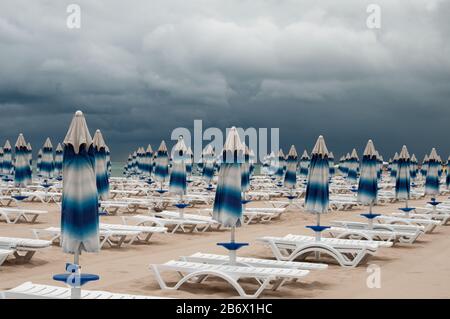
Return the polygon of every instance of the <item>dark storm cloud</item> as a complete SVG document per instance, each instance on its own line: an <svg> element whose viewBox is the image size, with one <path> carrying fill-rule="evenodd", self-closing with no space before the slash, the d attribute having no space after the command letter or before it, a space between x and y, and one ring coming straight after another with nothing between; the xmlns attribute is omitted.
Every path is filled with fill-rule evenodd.
<svg viewBox="0 0 450 319"><path fill-rule="evenodd" d="M37 150L49 135L55 144L63 138L74 111L80 108L85 112L91 132L100 127L113 152L113 159L121 160L136 147L151 143L155 149L162 138L169 141L171 132L176 127L192 128L194 119L202 119L204 127L215 126L223 129L232 125L244 127L280 127L281 145L286 149L294 143L300 153L304 148L311 149L318 135L323 133L330 149L338 155L355 147L361 152L369 137L387 158L404 144L421 157L435 145L445 158L449 152L448 135L450 84L449 2L436 0L386 1L260 1L134 1L6 1L0 3L0 141L8 138L13 142L22 131ZM379 31L366 28L366 6L375 2L382 8L382 26ZM81 30L66 28L66 6L74 2L81 6Z"/></svg>

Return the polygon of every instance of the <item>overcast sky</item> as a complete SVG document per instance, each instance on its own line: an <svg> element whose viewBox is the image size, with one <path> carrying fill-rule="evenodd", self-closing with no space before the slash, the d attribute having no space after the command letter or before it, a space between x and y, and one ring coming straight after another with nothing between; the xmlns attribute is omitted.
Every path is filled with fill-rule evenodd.
<svg viewBox="0 0 450 319"><path fill-rule="evenodd" d="M120 161L135 148L150 143L155 149L162 139L170 140L170 132L178 126L192 128L194 119L203 120L203 127L279 127L282 145L286 152L291 144L296 145L298 152L311 149L318 135L323 134L329 148L338 156L354 147L360 152L370 137L386 159L405 144L420 159L435 146L444 159L449 155L450 88L450 1L430 0L348 0L344 1L244 0L217 0L87 1L1 0L0 7L0 144L8 138L13 144L21 131L37 150L49 135L55 144L63 139L74 111L80 109L84 110L92 135L97 128L101 129L112 152L113 161ZM381 30L368 29L366 8L370 2L381 6ZM68 29L66 8L71 2L81 5L81 29Z"/></svg>

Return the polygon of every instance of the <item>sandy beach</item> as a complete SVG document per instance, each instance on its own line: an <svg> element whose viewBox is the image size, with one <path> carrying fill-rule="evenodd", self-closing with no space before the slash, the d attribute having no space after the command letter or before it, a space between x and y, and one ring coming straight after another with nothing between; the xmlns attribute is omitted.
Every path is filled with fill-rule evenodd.
<svg viewBox="0 0 450 319"><path fill-rule="evenodd" d="M391 248L383 248L364 265L351 269L333 265L322 271L313 271L301 281L284 286L278 291L266 291L261 298L450 298L450 276L450 226L440 226L431 234L424 234L412 245L398 244ZM176 234L156 234L149 245L137 244L120 248L103 248L99 254L82 254L81 261L84 272L99 274L102 280L87 285L85 289L95 289L134 294L162 296L181 298L227 298L238 296L228 284L219 280L200 285L186 284L179 291L164 291L160 289L148 265L161 263L197 252L226 253L223 249L214 243L229 240L229 230L217 231L213 230L204 233ZM64 272L65 262L72 261L72 256L63 253L58 245L36 253L30 263L18 264L8 260L0 268L0 290L12 288L26 281L42 284L60 285L52 280L52 275ZM313 223L315 217L296 209L290 209L278 219L264 224L254 224L242 227L237 230L237 241L249 242L250 246L240 250L238 255L272 259L271 250L255 240L259 237L266 235L274 235L299 234L312 235L311 231L303 226ZM29 203L20 203L24 208L48 210L49 214L40 217L35 224L19 223L12 226L0 221L0 236L33 237L32 229L45 228L51 226L60 226L60 210L56 204ZM332 220L363 220L359 215L365 210L355 209L346 212L338 211L322 216L322 225ZM379 266L381 273L381 288L368 288L366 282L368 275L367 266L373 264ZM374 212L389 214L396 211L404 203L394 203L375 207ZM101 217L101 222L122 223L120 216ZM424 206L425 200L415 200L410 202L410 206ZM171 284L175 282L175 276L169 273L165 276Z"/></svg>

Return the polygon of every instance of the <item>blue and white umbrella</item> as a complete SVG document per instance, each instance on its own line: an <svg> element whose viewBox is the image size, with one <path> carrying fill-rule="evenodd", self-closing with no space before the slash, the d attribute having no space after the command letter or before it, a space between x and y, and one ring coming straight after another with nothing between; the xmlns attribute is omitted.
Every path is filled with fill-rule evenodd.
<svg viewBox="0 0 450 319"><path fill-rule="evenodd" d="M3 175L3 162L4 152L2 147L0 147L0 175Z"/></svg>
<svg viewBox="0 0 450 319"><path fill-rule="evenodd" d="M235 232L235 228L241 226L243 217L241 194L241 164L244 156L245 148L241 141L236 128L232 127L229 131L226 141L223 148L223 153L221 167L219 173L218 180L213 209L213 219L219 222L225 227L231 227L231 241L228 245L230 254L230 263L234 264L236 260L236 253Z"/></svg>
<svg viewBox="0 0 450 319"><path fill-rule="evenodd" d="M179 195L182 199L182 196L186 194L187 183L186 172L186 158L187 148L184 142L184 138L180 136L176 144L172 150L172 167L170 175L169 186L169 191L174 194Z"/></svg>
<svg viewBox="0 0 450 319"><path fill-rule="evenodd" d="M310 162L310 158L306 150L305 149L300 159L300 164L299 162L300 169L300 173L299 171L300 178L305 179L307 179L309 171Z"/></svg>
<svg viewBox="0 0 450 319"><path fill-rule="evenodd" d="M411 157L410 164L410 176L413 183L416 180L418 172L418 162L416 157L414 153Z"/></svg>
<svg viewBox="0 0 450 319"><path fill-rule="evenodd" d="M268 170L269 176L273 176L276 173L277 169L277 165L278 161L276 156L272 151L269 155L269 168Z"/></svg>
<svg viewBox="0 0 450 319"><path fill-rule="evenodd" d="M3 148L3 163L2 168L3 170L3 174L7 176L11 175L12 171L12 160L11 145L8 139L6 141Z"/></svg>
<svg viewBox="0 0 450 319"><path fill-rule="evenodd" d="M328 212L329 204L329 170L328 151L323 136L320 135L312 151L311 155L310 170L306 187L305 202L305 210L310 213L313 213L317 215L317 226L310 226L316 233L316 239L320 241L320 232L324 229L320 225L320 214Z"/></svg>
<svg viewBox="0 0 450 319"><path fill-rule="evenodd" d="M192 175L193 167L193 162L194 158L193 157L193 153L191 147L188 147L186 155L186 172L188 176Z"/></svg>
<svg viewBox="0 0 450 319"><path fill-rule="evenodd" d="M168 177L169 176L169 172L168 168L169 164L169 160L167 147L165 143L165 141L162 141L157 151L155 163L155 179L160 182L160 188L162 189L164 183Z"/></svg>
<svg viewBox="0 0 450 319"><path fill-rule="evenodd" d="M77 110L71 123L63 143L64 143L63 166L63 192L61 210L61 243L64 253L75 254L75 264L78 264L78 254L83 251L90 252L98 252L100 248L99 245L99 226L98 203L98 195L96 183L95 164L95 153L92 139L88 129L86 121L82 112Z"/></svg>
<svg viewBox="0 0 450 319"><path fill-rule="evenodd" d="M355 149L353 149L348 163L348 173L347 178L349 183L354 184L358 183L357 182L358 173L359 165L359 159L357 153Z"/></svg>
<svg viewBox="0 0 450 319"><path fill-rule="evenodd" d="M36 167L37 175L40 176L41 176L41 170L42 154L42 149L39 149L37 156Z"/></svg>
<svg viewBox="0 0 450 319"><path fill-rule="evenodd" d="M44 179L51 179L53 176L54 168L53 147L51 142L49 138L47 138L44 144L42 151L42 155L40 171L41 175Z"/></svg>
<svg viewBox="0 0 450 319"><path fill-rule="evenodd" d="M406 146L404 145L397 159L397 170L396 177L395 190L396 196L395 194L396 199L401 200L406 200L406 207L408 207L408 200L410 197L410 157Z"/></svg>
<svg viewBox="0 0 450 319"><path fill-rule="evenodd" d="M153 150L150 144L149 144L145 152L145 175L149 178L151 178L153 171Z"/></svg>
<svg viewBox="0 0 450 319"><path fill-rule="evenodd" d="M106 155L107 171L109 177L110 177L112 172L112 168L111 159L110 150L108 146L106 146Z"/></svg>
<svg viewBox="0 0 450 319"><path fill-rule="evenodd" d="M450 189L450 157L449 155L446 165L446 183L447 189Z"/></svg>
<svg viewBox="0 0 450 319"><path fill-rule="evenodd" d="M377 165L377 179L380 180L382 176L383 166L383 159L381 155L380 155L378 151L376 151Z"/></svg>
<svg viewBox="0 0 450 319"><path fill-rule="evenodd" d="M98 195L100 200L107 200L109 197L109 181L107 168L106 149L106 144L102 135L101 131L97 129L94 135L93 141L92 141L94 149L95 161L95 165L96 183Z"/></svg>
<svg viewBox="0 0 450 319"><path fill-rule="evenodd" d="M33 165L32 154L32 147L30 143L28 141L27 146L27 155L29 168L28 171L28 184L31 184L32 182Z"/></svg>
<svg viewBox="0 0 450 319"><path fill-rule="evenodd" d="M58 178L62 176L63 160L63 149L60 143L59 142L55 151L55 176Z"/></svg>
<svg viewBox="0 0 450 319"><path fill-rule="evenodd" d="M296 186L296 176L298 160L298 155L296 149L294 145L292 145L287 156L287 166L286 173L284 179L284 186L289 189L293 190Z"/></svg>
<svg viewBox="0 0 450 319"><path fill-rule="evenodd" d="M275 176L281 184L284 174L285 160L285 156L282 150L283 149L280 149L277 154L278 163L277 164L277 169L275 173Z"/></svg>
<svg viewBox="0 0 450 319"><path fill-rule="evenodd" d="M428 166L428 155L427 153L424 157L423 162L422 160L421 170L421 174L423 179L425 179L427 174Z"/></svg>
<svg viewBox="0 0 450 319"><path fill-rule="evenodd" d="M435 196L439 194L439 178L438 173L439 165L440 165L438 156L436 151L435 148L433 148L428 158L428 161L425 185L425 195L430 195Z"/></svg>
<svg viewBox="0 0 450 319"><path fill-rule="evenodd" d="M391 166L391 170L390 174L391 176L394 180L395 181L397 175L398 165L398 154L397 151L394 155Z"/></svg>
<svg viewBox="0 0 450 319"><path fill-rule="evenodd" d="M244 144L245 149L244 154L244 160L241 165L241 187L242 191L244 194L244 200L245 198L245 193L250 187L250 152L248 146L245 145L245 142Z"/></svg>
<svg viewBox="0 0 450 319"><path fill-rule="evenodd" d="M254 175L256 167L255 168L256 157L254 152L251 148L249 151L249 162L250 168L249 166L250 177Z"/></svg>
<svg viewBox="0 0 450 319"><path fill-rule="evenodd" d="M328 177L332 178L335 174L334 157L334 156L333 152L330 152L329 155L329 172L330 176Z"/></svg>
<svg viewBox="0 0 450 319"><path fill-rule="evenodd" d="M344 172L345 177L347 177L349 172L350 159L351 157L350 153L347 153L344 158L343 172Z"/></svg>
<svg viewBox="0 0 450 319"><path fill-rule="evenodd" d="M372 207L375 202L377 198L378 185L377 168L377 153L374 146L372 140L369 140L365 148L363 155L361 166L361 171L358 188L358 201L364 205L370 205L370 214L372 211Z"/></svg>
<svg viewBox="0 0 450 319"><path fill-rule="evenodd" d="M211 186L212 180L214 176L214 158L215 156L214 151L210 143L205 148L202 153L202 158L203 166L202 177L209 186Z"/></svg>
<svg viewBox="0 0 450 319"><path fill-rule="evenodd" d="M29 163L28 150L26 142L24 137L22 133L20 133L15 145L15 166L14 183L16 187L26 187L29 182L29 177L30 173L29 172L30 168Z"/></svg>

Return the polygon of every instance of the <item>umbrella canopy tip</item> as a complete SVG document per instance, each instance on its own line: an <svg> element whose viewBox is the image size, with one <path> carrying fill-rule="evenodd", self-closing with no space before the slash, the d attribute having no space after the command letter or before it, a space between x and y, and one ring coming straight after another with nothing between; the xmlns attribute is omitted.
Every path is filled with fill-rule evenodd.
<svg viewBox="0 0 450 319"><path fill-rule="evenodd" d="M79 117L83 116L83 112L81 110L77 110L75 114L75 116Z"/></svg>

